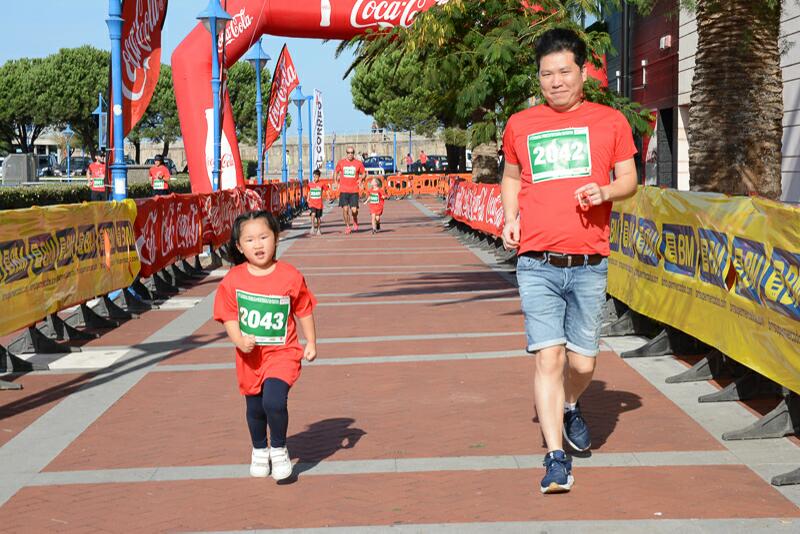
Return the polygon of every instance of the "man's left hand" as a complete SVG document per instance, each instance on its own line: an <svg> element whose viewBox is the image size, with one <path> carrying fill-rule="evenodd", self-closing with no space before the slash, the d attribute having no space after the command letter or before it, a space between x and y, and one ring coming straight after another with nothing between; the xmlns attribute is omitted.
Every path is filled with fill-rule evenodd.
<svg viewBox="0 0 800 534"><path fill-rule="evenodd" d="M607 201L607 194L603 188L594 182L585 185L577 189L574 194L578 204L583 210L587 210L593 206L597 206Z"/></svg>

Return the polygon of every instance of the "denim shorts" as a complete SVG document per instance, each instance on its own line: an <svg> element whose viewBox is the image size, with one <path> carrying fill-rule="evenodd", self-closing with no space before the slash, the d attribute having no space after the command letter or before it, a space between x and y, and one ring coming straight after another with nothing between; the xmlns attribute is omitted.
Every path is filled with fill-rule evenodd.
<svg viewBox="0 0 800 534"><path fill-rule="evenodd" d="M602 309L606 299L608 261L606 257L598 264L562 268L551 265L544 260L519 255L517 266L517 276L527 339L527 351L531 353L547 347L565 345L568 350L593 358L599 351L599 334L602 318Z"/></svg>

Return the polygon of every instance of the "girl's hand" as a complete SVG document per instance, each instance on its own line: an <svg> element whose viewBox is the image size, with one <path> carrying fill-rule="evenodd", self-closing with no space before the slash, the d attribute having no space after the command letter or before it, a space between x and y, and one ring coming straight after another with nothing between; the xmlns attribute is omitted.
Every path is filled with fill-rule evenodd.
<svg viewBox="0 0 800 534"><path fill-rule="evenodd" d="M303 354L304 359L310 362L314 360L317 356L316 343L307 343L304 350L304 356Z"/></svg>
<svg viewBox="0 0 800 534"><path fill-rule="evenodd" d="M254 336L247 334L242 334L241 339L237 346L242 353L249 354L253 350L256 345L256 340Z"/></svg>

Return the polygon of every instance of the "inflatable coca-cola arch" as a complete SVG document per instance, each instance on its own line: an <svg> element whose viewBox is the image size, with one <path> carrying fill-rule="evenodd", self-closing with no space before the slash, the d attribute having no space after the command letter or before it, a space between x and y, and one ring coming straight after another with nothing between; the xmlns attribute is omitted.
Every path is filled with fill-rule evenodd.
<svg viewBox="0 0 800 534"><path fill-rule="evenodd" d="M367 31L410 25L418 14L445 0L228 0L226 10L232 17L218 43L220 51L225 45L225 68L233 65L261 35L268 34L278 36L346 40ZM210 89L211 73L210 37L206 29L199 23L172 53L172 70L177 106L193 191L202 193L211 192L211 173L213 165L212 96ZM221 189L228 189L244 184L241 161L229 99L226 93L223 99L224 113L221 147Z"/></svg>

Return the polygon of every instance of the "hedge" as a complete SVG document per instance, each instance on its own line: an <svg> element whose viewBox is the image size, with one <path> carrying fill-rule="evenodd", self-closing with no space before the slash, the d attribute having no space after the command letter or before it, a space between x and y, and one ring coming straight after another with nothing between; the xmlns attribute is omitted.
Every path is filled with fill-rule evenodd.
<svg viewBox="0 0 800 534"><path fill-rule="evenodd" d="M83 182L67 184L47 184L26 186L6 187L0 187L0 209L16 209L50 205L79 203L85 201L90 201L90 189ZM128 184L127 194L128 198L144 198L152 196L152 190L149 183ZM171 190L176 193L191 193L191 186L188 178L174 179L170 182Z"/></svg>

